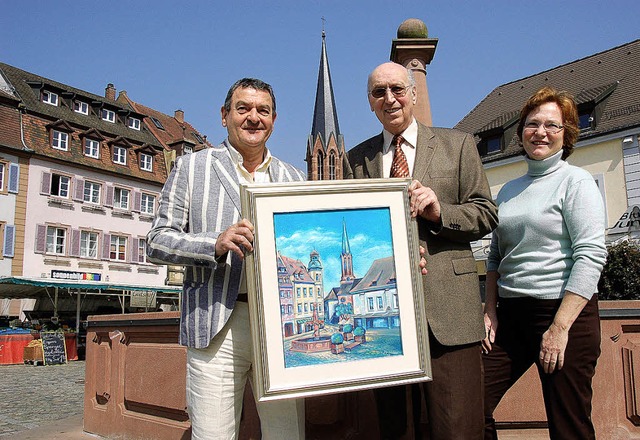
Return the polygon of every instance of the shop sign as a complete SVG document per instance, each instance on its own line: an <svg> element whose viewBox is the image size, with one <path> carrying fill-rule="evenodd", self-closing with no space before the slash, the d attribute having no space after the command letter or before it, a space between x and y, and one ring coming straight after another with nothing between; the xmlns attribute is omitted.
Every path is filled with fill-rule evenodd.
<svg viewBox="0 0 640 440"><path fill-rule="evenodd" d="M156 291L131 291L130 302L130 307L149 308L156 309Z"/></svg>
<svg viewBox="0 0 640 440"><path fill-rule="evenodd" d="M80 281L78 280L89 281L101 281L101 274L97 273L77 272L71 271L51 270L51 279L69 280Z"/></svg>

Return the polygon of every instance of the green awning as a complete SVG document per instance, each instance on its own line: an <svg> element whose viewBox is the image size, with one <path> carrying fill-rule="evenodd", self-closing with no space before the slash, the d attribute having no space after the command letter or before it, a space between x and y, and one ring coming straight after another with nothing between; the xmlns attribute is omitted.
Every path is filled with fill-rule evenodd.
<svg viewBox="0 0 640 440"><path fill-rule="evenodd" d="M116 292L131 291L143 291L154 292L157 294L172 294L179 295L182 290L182 286L168 286L164 285L158 286L141 285L128 283L119 283L99 281L77 280L64 280L48 278L18 277L0 277L0 298L32 298L37 297L45 293L47 288L56 288L67 289L75 291L81 291L88 294L116 294Z"/></svg>

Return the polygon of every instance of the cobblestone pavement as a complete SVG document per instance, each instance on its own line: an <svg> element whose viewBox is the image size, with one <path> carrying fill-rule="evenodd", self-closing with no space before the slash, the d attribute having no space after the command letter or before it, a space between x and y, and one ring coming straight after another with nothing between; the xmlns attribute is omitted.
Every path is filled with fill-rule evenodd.
<svg viewBox="0 0 640 440"><path fill-rule="evenodd" d="M67 364L46 366L22 365L0 365L0 438L40 426L49 422L63 419L83 413L85 361L71 361Z"/></svg>

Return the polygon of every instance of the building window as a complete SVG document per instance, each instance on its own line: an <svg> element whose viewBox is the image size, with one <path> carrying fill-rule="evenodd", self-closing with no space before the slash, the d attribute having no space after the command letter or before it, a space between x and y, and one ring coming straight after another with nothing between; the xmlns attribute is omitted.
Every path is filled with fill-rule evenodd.
<svg viewBox="0 0 640 440"><path fill-rule="evenodd" d="M140 156L140 168L143 170L148 171L152 171L153 169L153 163L152 159L153 159L151 155L143 153L141 153Z"/></svg>
<svg viewBox="0 0 640 440"><path fill-rule="evenodd" d="M57 174L51 174L51 180L50 195L65 198L69 197L70 177Z"/></svg>
<svg viewBox="0 0 640 440"><path fill-rule="evenodd" d="M162 125L161 121L154 117L151 117L151 119L155 126L159 129L164 130L163 123Z"/></svg>
<svg viewBox="0 0 640 440"><path fill-rule="evenodd" d="M130 191L126 189L116 187L114 190L114 208L118 209L127 210L129 209L129 199Z"/></svg>
<svg viewBox="0 0 640 440"><path fill-rule="evenodd" d="M51 144L53 148L64 151L68 151L68 137L69 137L68 133L62 132L53 129L52 134L52 139Z"/></svg>
<svg viewBox="0 0 640 440"><path fill-rule="evenodd" d="M324 157L322 152L318 150L317 159L317 179L319 180L323 180L324 178Z"/></svg>
<svg viewBox="0 0 640 440"><path fill-rule="evenodd" d="M91 139L86 138L84 142L84 154L89 157L95 158L99 158L99 147L100 145L98 141Z"/></svg>
<svg viewBox="0 0 640 440"><path fill-rule="evenodd" d="M369 297L370 298L367 298L368 309L369 311L373 311L374 309L374 302L373 298Z"/></svg>
<svg viewBox="0 0 640 440"><path fill-rule="evenodd" d="M138 262L141 263L146 263L146 240L144 239L139 239L138 242Z"/></svg>
<svg viewBox="0 0 640 440"><path fill-rule="evenodd" d="M129 117L127 121L128 127L136 130L140 130L141 128L141 122L139 119L135 118Z"/></svg>
<svg viewBox="0 0 640 440"><path fill-rule="evenodd" d="M80 253L80 257L87 258L96 259L98 254L98 233L89 231L82 231L81 234Z"/></svg>
<svg viewBox="0 0 640 440"><path fill-rule="evenodd" d="M198 143L203 144L204 142L203 138L197 133L196 132L192 132L192 134Z"/></svg>
<svg viewBox="0 0 640 440"><path fill-rule="evenodd" d="M47 91L43 91L42 94L42 102L50 105L57 106L58 104L58 95L55 93Z"/></svg>
<svg viewBox="0 0 640 440"><path fill-rule="evenodd" d="M124 147L114 146L113 149L113 162L119 164L126 165L126 155L127 151Z"/></svg>
<svg viewBox="0 0 640 440"><path fill-rule="evenodd" d="M126 248L127 238L123 236L111 235L110 252L110 259L120 261L126 261Z"/></svg>
<svg viewBox="0 0 640 440"><path fill-rule="evenodd" d="M183 155L190 154L191 154L193 150L191 146L187 145L186 144L183 148Z"/></svg>
<svg viewBox="0 0 640 440"><path fill-rule="evenodd" d="M73 102L73 108L75 112L80 113L86 115L88 115L88 111L89 107L88 103L77 100Z"/></svg>
<svg viewBox="0 0 640 440"><path fill-rule="evenodd" d="M486 154L496 153L501 151L502 137L503 136L493 136L495 137L488 138L486 142L486 147L487 149Z"/></svg>
<svg viewBox="0 0 640 440"><path fill-rule="evenodd" d="M50 254L61 255L65 255L66 243L66 229L58 227L49 226L47 227L46 248L46 253Z"/></svg>
<svg viewBox="0 0 640 440"><path fill-rule="evenodd" d="M106 109L102 109L101 116L102 120L104 120L108 122L115 123L115 112L111 110Z"/></svg>
<svg viewBox="0 0 640 440"><path fill-rule="evenodd" d="M331 180L335 180L336 178L336 157L335 155L332 151L329 157L329 179Z"/></svg>
<svg viewBox="0 0 640 440"><path fill-rule="evenodd" d="M594 120L593 113L592 111L583 111L585 112L580 112L579 117L579 126L580 130L588 130L593 128L593 124Z"/></svg>
<svg viewBox="0 0 640 440"><path fill-rule="evenodd" d="M151 215L155 215L155 196L145 193L141 193L141 213Z"/></svg>
<svg viewBox="0 0 640 440"><path fill-rule="evenodd" d="M381 310L384 308L383 302L383 298L380 296L377 297L378 309Z"/></svg>
<svg viewBox="0 0 640 440"><path fill-rule="evenodd" d="M100 204L100 199L101 185L95 182L85 181L84 184L84 193L83 198L84 202L95 204Z"/></svg>
<svg viewBox="0 0 640 440"><path fill-rule="evenodd" d="M5 174L6 164L2 162L0 162L0 193L4 192L5 190Z"/></svg>

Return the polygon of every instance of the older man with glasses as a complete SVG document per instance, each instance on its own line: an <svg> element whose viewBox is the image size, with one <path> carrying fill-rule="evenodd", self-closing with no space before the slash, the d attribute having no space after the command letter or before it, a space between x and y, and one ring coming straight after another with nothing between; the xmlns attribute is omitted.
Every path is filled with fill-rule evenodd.
<svg viewBox="0 0 640 440"><path fill-rule="evenodd" d="M413 179L409 190L411 213L418 221L420 245L425 247L428 272L423 278L429 330L433 381L425 384L424 389L429 420L430 439L480 439L483 432L483 406L481 341L485 336L476 265L469 242L481 239L497 226L497 212L473 137L456 130L428 127L416 121L412 113L418 97L412 73L401 65L389 62L378 66L368 77L368 98L371 109L383 126L383 132L350 149L345 166L345 178L409 177ZM381 437L386 439L401 438L406 432L406 398L404 386L376 390Z"/></svg>

